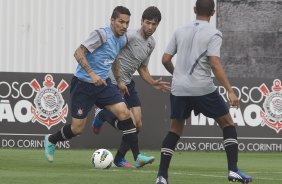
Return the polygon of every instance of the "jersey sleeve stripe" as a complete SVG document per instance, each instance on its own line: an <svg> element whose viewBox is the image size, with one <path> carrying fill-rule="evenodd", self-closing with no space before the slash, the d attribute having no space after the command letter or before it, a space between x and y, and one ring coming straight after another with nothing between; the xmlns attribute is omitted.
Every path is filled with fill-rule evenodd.
<svg viewBox="0 0 282 184"><path fill-rule="evenodd" d="M192 74L199 61L202 57L206 55L207 51L207 50L203 52L197 59L193 65L190 71L190 76Z"/></svg>
<svg viewBox="0 0 282 184"><path fill-rule="evenodd" d="M99 37L102 44L104 43L102 36L99 30L95 30L97 33Z"/></svg>

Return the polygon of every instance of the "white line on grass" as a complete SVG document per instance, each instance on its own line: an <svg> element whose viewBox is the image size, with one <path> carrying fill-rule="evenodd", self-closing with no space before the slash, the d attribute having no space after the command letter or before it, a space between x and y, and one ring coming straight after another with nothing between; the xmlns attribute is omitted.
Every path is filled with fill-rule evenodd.
<svg viewBox="0 0 282 184"><path fill-rule="evenodd" d="M253 140L257 139L255 140L282 140L282 138L276 138L260 137L238 137L239 140L242 139L250 140L249 139ZM19 136L44 136L48 134L28 134L12 133L0 133L0 135L4 135ZM182 139L222 139L222 137L201 137L185 136L181 136Z"/></svg>
<svg viewBox="0 0 282 184"><path fill-rule="evenodd" d="M177 175L194 176L208 177L219 178L226 178L226 173L223 173L222 171L222 175L214 175L208 174L196 173L178 172L169 172L170 175ZM254 180L257 181L261 180L272 181L282 181L282 179L272 178L259 177L255 177ZM133 173L134 172L138 173L138 172L142 173L146 173L150 174L155 173L156 175L156 171L150 170L131 170ZM257 172L253 171L255 172L247 172L250 173L254 173L271 174L281 174L282 172ZM124 171L124 170L116 168L113 168L113 169L106 170L108 171L117 172ZM130 171L129 169L125 171ZM218 174L220 173L218 172L217 172Z"/></svg>
<svg viewBox="0 0 282 184"><path fill-rule="evenodd" d="M178 175L195 176L207 177L220 178L226 178L225 173L221 173L223 174L219 176L220 175L212 175L208 174L194 173L178 172L169 172L170 175ZM257 178L254 178L254 180L265 180L278 181L282 181L282 179L270 178L258 177L260 178L255 177ZM137 170L139 171L134 171L132 172L136 172L151 173L155 171L151 171L147 170L145 171ZM267 172L269 175L270 174L281 173L279 172ZM266 172L256 172L257 173L266 173Z"/></svg>

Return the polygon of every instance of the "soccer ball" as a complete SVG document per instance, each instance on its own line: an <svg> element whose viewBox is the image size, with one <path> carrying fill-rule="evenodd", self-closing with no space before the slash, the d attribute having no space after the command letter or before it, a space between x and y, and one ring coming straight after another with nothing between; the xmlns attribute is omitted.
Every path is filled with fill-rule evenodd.
<svg viewBox="0 0 282 184"><path fill-rule="evenodd" d="M113 156L111 152L109 150L105 149L99 149L95 151L94 150L94 154L93 152L91 159L91 162L95 168L102 169L107 169L111 167L112 165L113 160Z"/></svg>

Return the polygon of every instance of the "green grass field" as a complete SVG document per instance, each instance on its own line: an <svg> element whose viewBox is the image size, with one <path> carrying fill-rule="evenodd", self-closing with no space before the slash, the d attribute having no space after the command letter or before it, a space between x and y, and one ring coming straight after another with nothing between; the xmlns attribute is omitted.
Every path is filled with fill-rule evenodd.
<svg viewBox="0 0 282 184"><path fill-rule="evenodd" d="M159 162L159 151L145 151L146 154L155 156L157 161L140 169L112 168L105 170L98 170L93 168L90 162L90 158L92 154L93 150L57 150L55 154L55 162L51 164L47 163L43 156L43 150L35 149L36 150L24 149L0 149L0 184L154 184ZM169 180L170 184L222 184L229 183L226 178L226 161L225 152L175 152L170 168ZM254 177L254 184L282 184L282 157L281 153L240 153L239 162L240 168ZM129 153L128 160L132 162L132 157ZM110 150L114 153L116 151Z"/></svg>

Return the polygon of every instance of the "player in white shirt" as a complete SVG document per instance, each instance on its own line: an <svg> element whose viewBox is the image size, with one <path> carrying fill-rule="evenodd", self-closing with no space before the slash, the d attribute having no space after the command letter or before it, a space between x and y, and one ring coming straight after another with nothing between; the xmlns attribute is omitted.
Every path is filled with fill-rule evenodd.
<svg viewBox="0 0 282 184"><path fill-rule="evenodd" d="M176 30L173 35L162 58L163 66L173 75L172 82L170 99L171 105L171 127L162 144L160 165L157 177L156 184L168 184L168 169L177 143L183 131L185 119L189 118L193 109L196 115L201 113L210 118L214 118L223 132L223 140L227 157L228 165L228 180L247 183L252 181L252 177L248 176L239 170L237 166L238 156L238 148L237 133L227 106L223 99L218 92L213 82L211 75L212 71L216 78L225 88L228 92L228 97L231 107L239 107L239 101L233 90L223 69L220 63L220 49L222 42L222 33L211 25L209 23L211 17L215 11L214 9L215 5L213 0L197 0L194 10L196 16L196 20ZM172 61L172 57L177 53L177 59L174 67Z"/></svg>

